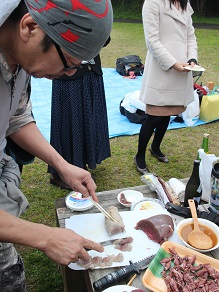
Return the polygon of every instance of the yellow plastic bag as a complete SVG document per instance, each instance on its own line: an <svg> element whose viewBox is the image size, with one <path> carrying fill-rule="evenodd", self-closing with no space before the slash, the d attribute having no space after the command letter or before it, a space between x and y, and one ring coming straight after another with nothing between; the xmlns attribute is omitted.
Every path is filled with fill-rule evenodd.
<svg viewBox="0 0 219 292"><path fill-rule="evenodd" d="M213 94L209 95L204 95L202 98L201 106L200 111L200 119L206 122L210 122L219 119L219 94Z"/></svg>

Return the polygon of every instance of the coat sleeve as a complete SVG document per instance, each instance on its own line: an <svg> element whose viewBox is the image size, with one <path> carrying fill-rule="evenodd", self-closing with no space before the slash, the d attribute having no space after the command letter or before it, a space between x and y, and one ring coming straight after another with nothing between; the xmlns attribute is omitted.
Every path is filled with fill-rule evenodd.
<svg viewBox="0 0 219 292"><path fill-rule="evenodd" d="M29 76L26 82L26 90L23 91L21 98L19 102L19 106L14 116L13 115L9 122L9 127L6 133L6 136L10 136L12 134L16 132L23 126L31 122L35 122L32 111L32 105L30 99L30 78Z"/></svg>
<svg viewBox="0 0 219 292"><path fill-rule="evenodd" d="M158 62L163 70L167 70L173 66L177 61L163 45L160 41L159 34L159 28L160 24L159 22L160 8L159 1L153 0L146 0L144 4L143 11L142 11L144 31L146 43L148 49L153 56Z"/></svg>

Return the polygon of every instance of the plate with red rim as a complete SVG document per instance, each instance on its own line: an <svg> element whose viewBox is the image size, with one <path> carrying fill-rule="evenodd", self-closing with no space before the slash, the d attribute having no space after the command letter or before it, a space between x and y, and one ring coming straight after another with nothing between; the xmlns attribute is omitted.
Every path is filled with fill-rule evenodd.
<svg viewBox="0 0 219 292"><path fill-rule="evenodd" d="M200 264L207 264L209 263L215 270L219 272L219 261L215 259L196 251L176 243L169 241L165 241L161 246L156 255L151 262L149 266L143 276L142 281L145 287L146 287L152 291L157 292L166 292L168 291L165 283L163 279L162 280L161 272L162 272L164 268L160 263L161 260L165 258L170 256L169 248L174 249L180 257L191 256L196 256L195 264L199 265Z"/></svg>

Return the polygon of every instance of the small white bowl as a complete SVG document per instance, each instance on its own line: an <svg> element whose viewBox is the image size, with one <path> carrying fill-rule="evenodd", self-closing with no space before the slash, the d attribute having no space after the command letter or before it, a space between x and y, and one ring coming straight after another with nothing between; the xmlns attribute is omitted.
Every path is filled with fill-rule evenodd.
<svg viewBox="0 0 219 292"><path fill-rule="evenodd" d="M187 238L184 238L183 238L181 233L184 227L189 224L193 224L193 219L191 218L187 218L189 219L184 219L178 223L177 227L177 231L178 235L185 245L190 248L199 252L203 253L211 251L219 247L219 227L214 223L210 221L205 219L199 218L198 219L199 224L205 226L212 231L215 236L215 239L212 238L214 243L214 246L210 249L205 250L201 249L198 249L192 246L187 242ZM186 235L184 236L186 237Z"/></svg>
<svg viewBox="0 0 219 292"><path fill-rule="evenodd" d="M148 210L163 209L165 207L161 201L157 199L152 198L148 198L144 197L142 200L133 202L133 204L131 206L131 210L135 211L142 210Z"/></svg>
<svg viewBox="0 0 219 292"><path fill-rule="evenodd" d="M141 192L133 190L125 190L121 192L120 192L117 197L118 202L124 206L127 207L131 207L132 203L135 201L139 201L143 198L143 194ZM124 196L125 202L123 199L123 194Z"/></svg>

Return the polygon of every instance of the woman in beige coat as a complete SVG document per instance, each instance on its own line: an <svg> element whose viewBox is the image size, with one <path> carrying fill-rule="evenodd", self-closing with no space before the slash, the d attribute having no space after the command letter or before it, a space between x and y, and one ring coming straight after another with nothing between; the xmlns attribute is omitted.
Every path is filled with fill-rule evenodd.
<svg viewBox="0 0 219 292"><path fill-rule="evenodd" d="M148 50L146 58L140 98L146 105L146 113L149 115L142 125L139 136L138 151L134 160L138 171L142 173L149 172L146 166L145 155L147 145L153 133L154 137L150 150L151 154L155 156L159 161L167 163L169 159L160 151L160 145L167 129L171 115L177 115L185 111L187 105L193 101L193 81L192 72L184 68L189 64L193 66L197 63L197 44L191 17L193 11L188 0L145 0L142 11L145 39Z"/></svg>

